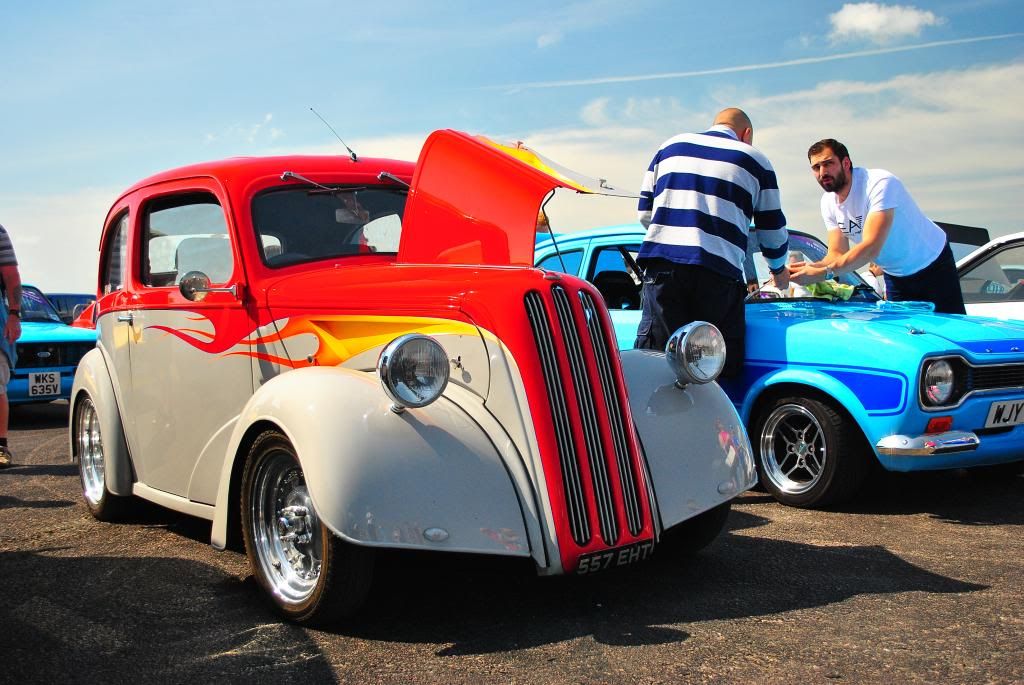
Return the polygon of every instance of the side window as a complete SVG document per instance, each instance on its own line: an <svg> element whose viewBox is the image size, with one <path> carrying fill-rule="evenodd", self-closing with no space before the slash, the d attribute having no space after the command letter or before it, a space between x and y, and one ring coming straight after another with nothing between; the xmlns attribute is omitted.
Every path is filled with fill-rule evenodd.
<svg viewBox="0 0 1024 685"><path fill-rule="evenodd" d="M128 212L124 211L112 224L110 237L103 256L103 270L102 291L104 295L124 289L125 280L124 267L127 263Z"/></svg>
<svg viewBox="0 0 1024 685"><path fill-rule="evenodd" d="M209 277L211 284L225 284L232 275L234 264L223 210L214 196L206 192L157 199L145 206L143 216L144 221L142 279L144 284L151 287L164 287L177 285L185 275L192 271L199 271Z"/></svg>
<svg viewBox="0 0 1024 685"><path fill-rule="evenodd" d="M559 258L558 253L554 253L540 260L536 266L549 271L568 273L574 275L579 275L583 254L582 250L561 251L561 261Z"/></svg>
<svg viewBox="0 0 1024 685"><path fill-rule="evenodd" d="M605 299L606 306L611 310L636 310L640 308L640 282L631 272L623 253L624 249L635 259L640 247L639 245L626 245L624 246L605 246L597 248L594 253L591 270L592 275L591 280Z"/></svg>
<svg viewBox="0 0 1024 685"><path fill-rule="evenodd" d="M634 245L612 246L603 246L595 249L590 272L593 279L603 271L617 271L629 274L630 270L621 251L626 250L632 257L635 263L640 247L639 243Z"/></svg>
<svg viewBox="0 0 1024 685"><path fill-rule="evenodd" d="M983 302L1024 301L1024 245L1000 251L961 275L960 281L965 303Z"/></svg>

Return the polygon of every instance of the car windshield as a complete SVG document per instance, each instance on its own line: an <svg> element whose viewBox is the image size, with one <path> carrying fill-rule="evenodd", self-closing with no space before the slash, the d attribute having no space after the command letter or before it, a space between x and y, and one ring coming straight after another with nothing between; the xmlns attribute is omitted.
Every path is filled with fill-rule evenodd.
<svg viewBox="0 0 1024 685"><path fill-rule="evenodd" d="M62 323L60 317L48 299L36 288L32 286L23 286L22 293L21 309L23 322L33 321L38 322L51 322Z"/></svg>
<svg viewBox="0 0 1024 685"><path fill-rule="evenodd" d="M759 250L756 241L752 235L750 243L754 251L748 255L745 267L748 283L756 279L760 289L756 295L747 299L753 302L783 298L788 299L806 299L815 297L820 298L822 295L797 284L791 284L789 288L781 290L765 284L769 281L770 275L768 265ZM874 288L870 285L857 273L846 273L836 277L841 286L835 293L843 293L835 298L861 302L868 301L873 302L880 299ZM812 262L822 259L827 251L826 246L820 241L813 237L791 232L789 238L789 262L803 261Z"/></svg>
<svg viewBox="0 0 1024 685"><path fill-rule="evenodd" d="M325 259L364 254L397 254L407 193L404 188L360 187L311 188L292 186L263 192L254 198L252 206L253 221L264 263L272 267L277 267Z"/></svg>

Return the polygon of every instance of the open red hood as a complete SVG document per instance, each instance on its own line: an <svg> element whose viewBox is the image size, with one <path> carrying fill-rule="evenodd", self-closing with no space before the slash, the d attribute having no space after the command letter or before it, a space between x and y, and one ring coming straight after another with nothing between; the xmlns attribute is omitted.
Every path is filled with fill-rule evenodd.
<svg viewBox="0 0 1024 685"><path fill-rule="evenodd" d="M556 187L568 188L577 192L629 196L633 194L614 189L602 180L585 178L548 160L521 144L503 145L486 138L451 130L439 130L428 136L418 159L402 222L402 233L397 260L406 263L497 265L532 265L538 212L545 197Z"/></svg>

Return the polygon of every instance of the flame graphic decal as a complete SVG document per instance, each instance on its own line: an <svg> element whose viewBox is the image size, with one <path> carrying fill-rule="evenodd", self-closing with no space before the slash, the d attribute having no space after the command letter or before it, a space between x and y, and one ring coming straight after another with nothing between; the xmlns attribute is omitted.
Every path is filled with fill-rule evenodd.
<svg viewBox="0 0 1024 685"><path fill-rule="evenodd" d="M379 349L398 336L415 332L433 336L446 335L481 335L476 327L466 322L439 318L360 315L313 315L276 319L263 326L241 329L233 324L237 317L216 316L209 317L191 311L186 320L197 323L188 327L150 326L145 330L159 331L173 336L206 353L227 356L242 355L293 368L312 365L336 366L367 350ZM286 356L272 354L270 350L287 351L290 341L295 348L308 347L302 337L315 341L315 349L311 354L291 352ZM251 319L244 321L251 326Z"/></svg>

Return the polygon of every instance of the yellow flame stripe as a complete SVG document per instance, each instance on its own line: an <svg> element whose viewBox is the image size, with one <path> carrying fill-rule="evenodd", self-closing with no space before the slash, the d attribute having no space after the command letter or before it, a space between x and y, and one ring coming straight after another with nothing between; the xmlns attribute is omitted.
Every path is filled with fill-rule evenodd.
<svg viewBox="0 0 1024 685"><path fill-rule="evenodd" d="M577 180L566 176L548 165L531 150L519 143L514 146L502 144L483 136L476 136L480 141L490 145L510 156L544 173L577 190L588 193L600 193L582 184Z"/></svg>
<svg viewBox="0 0 1024 685"><path fill-rule="evenodd" d="M339 315L290 318L279 331L282 340L305 334L313 334L320 344L315 356L317 364L328 366L337 365L367 350L382 347L401 335L412 333L419 333L432 336L447 335L461 335L480 336L480 331L471 324L459 321L427 317L398 317L362 315Z"/></svg>

